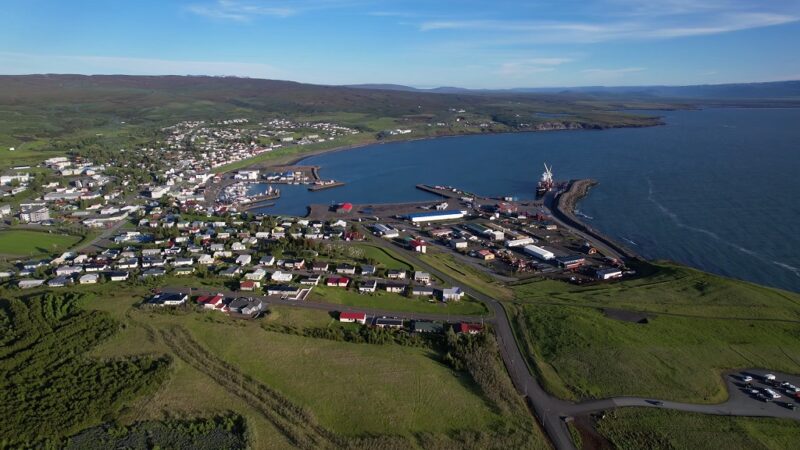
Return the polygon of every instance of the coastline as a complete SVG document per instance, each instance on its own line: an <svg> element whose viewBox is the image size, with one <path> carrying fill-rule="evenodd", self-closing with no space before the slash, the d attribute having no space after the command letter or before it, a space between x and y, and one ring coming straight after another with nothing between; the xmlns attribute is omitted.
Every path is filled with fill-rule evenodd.
<svg viewBox="0 0 800 450"><path fill-rule="evenodd" d="M317 149L297 154L282 156L263 162L254 162L244 168L252 168L257 166L266 167L278 165L295 165L310 157L362 148L368 146L431 140L438 139L507 134L524 133L529 133L579 131L600 131L612 129L639 128L662 126L666 124L659 115L653 124L644 125L598 126L585 126L577 128L551 128L520 130L478 132L445 134L430 136L418 136L387 140L378 140L357 144L344 145L321 149ZM226 173L235 169L231 169L219 173Z"/></svg>
<svg viewBox="0 0 800 450"><path fill-rule="evenodd" d="M574 212L577 205L581 200L587 196L591 188L598 184L597 180L589 179L578 179L569 181L567 189L556 194L552 199L550 208L554 215L562 222L574 230L586 235L608 247L621 256L627 259L635 261L645 261L642 257L604 234L589 226L577 217Z"/></svg>

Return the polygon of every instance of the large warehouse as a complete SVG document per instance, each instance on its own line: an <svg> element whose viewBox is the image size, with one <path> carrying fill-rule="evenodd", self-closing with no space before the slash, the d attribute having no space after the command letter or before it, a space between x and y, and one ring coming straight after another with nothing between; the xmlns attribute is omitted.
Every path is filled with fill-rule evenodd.
<svg viewBox="0 0 800 450"><path fill-rule="evenodd" d="M531 255L540 259L546 261L552 260L555 256L552 252L543 248L533 245L526 245L524 248L524 252L529 255Z"/></svg>
<svg viewBox="0 0 800 450"><path fill-rule="evenodd" d="M454 220L463 218L466 214L466 211L452 210L447 210L443 211L434 211L410 214L406 216L411 222L416 223L449 220Z"/></svg>

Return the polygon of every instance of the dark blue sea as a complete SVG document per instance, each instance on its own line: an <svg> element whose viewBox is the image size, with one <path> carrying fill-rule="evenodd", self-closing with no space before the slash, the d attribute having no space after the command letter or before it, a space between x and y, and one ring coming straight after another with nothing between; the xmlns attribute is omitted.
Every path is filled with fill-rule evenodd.
<svg viewBox="0 0 800 450"><path fill-rule="evenodd" d="M429 200L432 196L414 188L417 183L448 184L487 195L509 195L531 199L545 162L552 166L556 179L593 178L600 182L578 207L587 222L648 258L673 260L715 273L800 292L800 109L710 109L697 111L654 112L664 118L666 126L596 131L566 131L470 136L379 145L309 157L301 163L322 166L321 176L346 181L346 186L312 193L299 186L285 186L276 206L264 209L265 213L304 215L308 204L341 201L372 203Z"/></svg>

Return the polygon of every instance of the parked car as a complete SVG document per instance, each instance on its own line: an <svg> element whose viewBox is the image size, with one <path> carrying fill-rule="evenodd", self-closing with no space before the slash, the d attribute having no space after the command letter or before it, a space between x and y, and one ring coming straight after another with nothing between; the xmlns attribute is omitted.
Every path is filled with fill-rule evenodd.
<svg viewBox="0 0 800 450"><path fill-rule="evenodd" d="M742 377L742 381L745 383L750 383L753 381L753 377L748 375L746 375Z"/></svg>
<svg viewBox="0 0 800 450"><path fill-rule="evenodd" d="M796 410L796 406L794 403L790 402L786 402L784 405L787 409L794 410Z"/></svg>
<svg viewBox="0 0 800 450"><path fill-rule="evenodd" d="M768 388L767 388L763 390L765 391L766 396L773 398L771 399L777 399L781 397L781 395L772 389Z"/></svg>

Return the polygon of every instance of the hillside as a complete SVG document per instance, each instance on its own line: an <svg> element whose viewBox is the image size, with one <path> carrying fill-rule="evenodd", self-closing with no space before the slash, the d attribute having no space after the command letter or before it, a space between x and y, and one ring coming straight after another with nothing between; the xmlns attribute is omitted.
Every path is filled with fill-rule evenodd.
<svg viewBox="0 0 800 450"><path fill-rule="evenodd" d="M154 143L160 138L158 129L185 120L218 120L239 117L257 121L273 118L336 122L364 131L360 145L383 138L376 135L386 129L405 128L413 131L407 138L488 132L531 131L540 123L547 123L546 129L571 128L604 128L624 126L647 126L660 124L657 118L621 113L621 109L658 109L684 107L688 105L656 102L602 101L583 95L529 94L514 95L444 94L411 91L379 90L305 84L287 81L226 77L186 76L137 76L28 75L24 76L0 76L0 150L0 168L16 164L30 164L67 151L81 142L93 140L113 150ZM538 113L552 114L551 118L542 119ZM332 143L339 146L353 143ZM4 151L13 147L15 152Z"/></svg>

